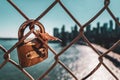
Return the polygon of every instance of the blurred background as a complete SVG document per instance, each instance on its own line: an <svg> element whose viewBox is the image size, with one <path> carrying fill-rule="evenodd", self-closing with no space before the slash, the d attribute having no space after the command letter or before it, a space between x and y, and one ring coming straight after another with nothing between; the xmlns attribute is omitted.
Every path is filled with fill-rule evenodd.
<svg viewBox="0 0 120 80"><path fill-rule="evenodd" d="M60 38L63 42L53 41L49 41L48 45L52 48L58 53L66 47L73 40L78 36L80 27L76 24L58 3L48 12L48 13L39 20L39 22L43 24L46 32L53 36ZM106 52L111 46L119 40L120 36L120 30L119 26L115 22L106 10L90 24L84 28L84 33L87 38L92 44L92 45L102 53ZM70 68L77 77L78 79L82 79L84 77L99 63L98 58L98 56L94 50L92 50L84 40L80 38L80 39L68 49L60 56L60 60L69 68ZM22 23L23 24L26 20L6 1L8 0L1 0L0 3L0 35L0 45L4 46L8 51L16 42L18 42L18 30ZM104 7L104 0L61 0L61 1L72 14L80 23L82 25L83 25L89 21L94 15ZM14 3L26 14L28 18L32 19L36 19L42 12L54 2L54 0L24 0L26 1L18 0L13 0ZM117 77L120 78L120 49L119 44L114 50L104 57L104 62ZM0 70L0 79L3 80L29 80L23 73L14 66L12 64L8 63ZM49 57L44 61L38 64L28 68L25 69L36 79L40 76L55 62L54 58L54 54L49 50ZM42 80L75 80L61 65L57 64L56 67ZM116 80L105 68L104 66L101 66L94 74L87 79L88 80ZM109 7L119 22L120 14L119 15L120 9L119 11L120 4L119 6L120 1L118 0L110 0L110 4ZM14 60L18 63L19 63L17 55L17 51L15 48L15 50L11 52L11 58ZM0 62L1 64L4 59L3 58L4 52L3 53L0 49ZM26 33L30 30L28 29L24 32Z"/></svg>

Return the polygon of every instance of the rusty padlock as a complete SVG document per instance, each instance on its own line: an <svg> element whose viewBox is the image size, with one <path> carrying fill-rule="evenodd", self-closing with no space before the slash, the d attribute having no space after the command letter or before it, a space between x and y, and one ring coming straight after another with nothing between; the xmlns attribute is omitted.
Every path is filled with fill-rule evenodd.
<svg viewBox="0 0 120 80"><path fill-rule="evenodd" d="M32 38L34 39L25 39L17 48L18 53L19 63L21 66L22 67L28 67L36 64L44 60L48 57L48 47L43 43L36 37ZM25 22L20 26L18 33L18 37L20 41L23 37L24 33L24 31L27 27L28 26L33 22L33 20L29 20ZM43 26L40 22L37 22L34 24L38 26L40 30L39 29L40 33L45 33L45 30ZM47 43L47 41L44 42Z"/></svg>

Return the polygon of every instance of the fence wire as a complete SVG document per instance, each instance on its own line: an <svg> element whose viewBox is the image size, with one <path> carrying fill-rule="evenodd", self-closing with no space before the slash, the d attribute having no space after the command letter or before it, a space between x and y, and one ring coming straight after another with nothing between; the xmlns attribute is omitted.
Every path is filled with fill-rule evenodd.
<svg viewBox="0 0 120 80"><path fill-rule="evenodd" d="M120 41L120 40L119 40L105 52L102 54L95 48L87 38L84 33L85 32L84 29L85 28L91 23L105 11L107 11L113 19L117 24L118 25L120 26L120 25L119 21L118 21L113 13L109 7L110 3L110 0L103 0L104 4L104 5L101 10L100 9L98 13L96 13L96 15L83 25L80 24L80 23L72 14L61 1L62 0L55 0L49 7L34 20L33 19L32 25L27 25L30 27L34 26L36 22L37 22L44 16L58 3L71 18L80 28L78 36L69 43L64 49L59 52L57 52L53 49L47 44L39 37L38 36L35 32L33 28L31 29L30 30L27 34L24 35L22 39L21 39L8 50L7 50L2 46L0 46L0 49L5 53L3 57L4 57L4 60L2 64L0 64L0 69L4 67L8 62L12 64L18 68L18 69L22 71L23 74L27 76L30 80L35 80L28 72L17 63L13 60L10 57L10 53L20 45L29 35L33 33L37 38L45 44L54 55L55 62L52 65L52 66L39 77L38 80L42 80L57 64L60 64L75 80L79 80L73 72L58 58L62 55L63 55L66 50L67 50L75 43L80 39L82 39L95 51L97 55L99 55L98 59L99 61L99 62L95 68L89 73L82 78L82 80L84 80L88 78L96 72L101 66L102 64L110 74L117 80L119 80L119 79L108 67L103 61L103 57L106 55L116 47L119 45ZM7 0L22 16L27 20L25 21L29 21L32 19L29 19L15 4L11 1L13 0Z"/></svg>

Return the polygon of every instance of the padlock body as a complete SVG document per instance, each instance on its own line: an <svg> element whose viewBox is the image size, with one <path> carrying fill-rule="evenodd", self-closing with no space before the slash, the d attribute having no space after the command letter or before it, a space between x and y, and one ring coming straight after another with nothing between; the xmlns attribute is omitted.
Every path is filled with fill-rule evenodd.
<svg viewBox="0 0 120 80"><path fill-rule="evenodd" d="M35 39L24 41L24 43L21 43L17 48L18 54L19 62L22 68L23 67L28 67L36 64L43 61L44 60L48 57L48 47L46 45L36 38ZM46 41L45 43L47 43Z"/></svg>

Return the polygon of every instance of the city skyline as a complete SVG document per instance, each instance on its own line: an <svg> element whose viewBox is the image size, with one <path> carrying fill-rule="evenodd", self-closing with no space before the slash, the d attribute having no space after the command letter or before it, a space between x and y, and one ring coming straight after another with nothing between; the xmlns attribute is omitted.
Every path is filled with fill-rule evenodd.
<svg viewBox="0 0 120 80"><path fill-rule="evenodd" d="M1 9L0 16L0 33L0 37L18 37L18 30L20 26L25 20L11 5L6 1L8 0L1 0L0 3L0 11ZM69 3L68 0L63 0L61 1L73 15L82 25L85 23L97 13L104 5L104 0L103 1L99 0L85 0L79 1L81 0L72 1L74 0L69 0ZM51 30L55 27L59 27L60 28L62 24L69 26L66 28L69 32L71 29L71 25L72 27L75 23L67 14L61 7L58 3L54 8L43 17L39 22L41 22L44 26L46 30L49 34L52 34L53 31ZM18 0L11 0L30 18L30 19L34 19L40 15L54 0L46 0L48 1L42 0L44 1L36 0L37 1L31 0L24 0L26 1ZM105 22L107 22L111 19L112 19L108 13L106 12L108 11L104 11L96 20L91 23L91 25L95 26L97 22L101 22L101 24ZM117 9L119 6L120 0L111 0L111 4L109 6L110 8L116 16L120 17L119 10ZM97 4L92 4L95 3ZM83 4L84 3L86 4Z"/></svg>
<svg viewBox="0 0 120 80"><path fill-rule="evenodd" d="M119 34L120 36L120 26L116 23L111 20L108 21L110 22L105 22L104 25L103 23L101 27L100 23L99 21L96 25L96 27L95 27L92 29L91 30L92 26L90 25L87 26L85 32L84 30L84 34L88 40L92 43L94 43L102 46L106 48L109 48L120 39ZM77 37L79 33L79 30L76 24L74 27L72 27L70 32L66 31L65 28L66 28L64 24L61 28L56 28L56 26L53 30L54 36L60 38L63 42L61 44L62 46L66 46L67 44L68 43L72 41L74 38L75 40L76 35ZM82 44L80 43L84 44L87 44L83 39L81 39L76 43L80 44L78 43ZM112 51L119 52L120 52L119 48L117 48ZM119 21L119 18L116 19Z"/></svg>
<svg viewBox="0 0 120 80"><path fill-rule="evenodd" d="M95 29L99 27L99 28L106 27L107 30L114 30L120 28L118 26L117 23L114 22L114 20L110 20L108 22L105 22L101 24L100 22L97 22L96 25L93 26L93 25L89 24L88 26L85 27L84 32L86 32L88 29L89 31L94 31ZM61 25L61 27L55 27L53 28L53 35L55 35L55 33L54 33L54 29L58 29L56 31L59 31L57 32L58 33L58 32L61 33L62 32L62 28L64 25L65 27L69 27L66 25L63 24L63 25ZM80 27L77 26L77 24L74 24L73 26L70 26L71 27L71 30L69 31L67 29L65 29L65 32L68 32L71 33L74 30L75 26L77 26L77 29L80 29ZM117 17L118 22L119 21L119 18ZM118 27L118 28L117 28ZM79 31L79 30L78 31Z"/></svg>
<svg viewBox="0 0 120 80"><path fill-rule="evenodd" d="M102 24L99 22L97 22L95 26L94 26L90 24L86 27L85 26L84 32L88 32L87 31L89 32L89 30L91 34L91 31L95 31L98 27L99 25L99 28L105 27L104 31L105 29L110 30L112 31L116 29L117 31L118 27L117 29L118 25L112 20L109 20L109 21ZM77 24L75 24L72 26L70 26L70 30L68 30L65 28L69 26L63 24L62 26L61 24L61 27L53 27L52 32L53 36L57 36L56 37L58 36L56 35L62 32L63 25L64 26L64 32L71 33L75 30L78 32L80 28L80 26L79 28ZM11 37L0 37L1 38L6 39L7 38L11 39ZM19 38L17 37L13 37L13 39ZM56 31L53 29L56 29L57 32L53 32ZM119 20L118 16L117 19ZM76 26L76 30L75 28ZM98 32L99 32L99 31L98 30ZM56 33L57 33L57 34L56 34Z"/></svg>

